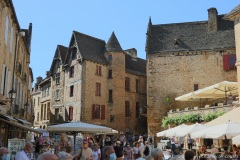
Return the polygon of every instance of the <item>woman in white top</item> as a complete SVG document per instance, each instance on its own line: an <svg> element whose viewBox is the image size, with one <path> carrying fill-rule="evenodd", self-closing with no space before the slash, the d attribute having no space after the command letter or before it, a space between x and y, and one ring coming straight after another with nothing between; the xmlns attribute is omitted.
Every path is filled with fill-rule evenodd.
<svg viewBox="0 0 240 160"><path fill-rule="evenodd" d="M92 151L93 155L93 160L100 160L101 156L101 152L97 143L96 142L93 146L93 153Z"/></svg>
<svg viewBox="0 0 240 160"><path fill-rule="evenodd" d="M134 142L133 152L134 156L134 159L136 159L140 157L139 143L138 142Z"/></svg>

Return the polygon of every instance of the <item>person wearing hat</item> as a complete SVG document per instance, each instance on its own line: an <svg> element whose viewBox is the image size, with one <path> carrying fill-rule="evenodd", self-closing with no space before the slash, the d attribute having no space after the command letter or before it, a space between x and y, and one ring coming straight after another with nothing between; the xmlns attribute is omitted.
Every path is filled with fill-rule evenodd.
<svg viewBox="0 0 240 160"><path fill-rule="evenodd" d="M117 140L116 145L114 148L117 158L117 160L122 160L123 154L123 146L122 148L121 143L122 142L118 141Z"/></svg>
<svg viewBox="0 0 240 160"><path fill-rule="evenodd" d="M131 148L129 143L127 142L124 148L124 160L132 160L133 158L133 152L132 148Z"/></svg>

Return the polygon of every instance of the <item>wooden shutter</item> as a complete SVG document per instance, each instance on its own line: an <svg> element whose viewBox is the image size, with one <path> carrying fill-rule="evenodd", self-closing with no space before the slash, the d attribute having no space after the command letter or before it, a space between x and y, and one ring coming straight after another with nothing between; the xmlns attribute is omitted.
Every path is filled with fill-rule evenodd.
<svg viewBox="0 0 240 160"><path fill-rule="evenodd" d="M94 74L98 75L98 65L96 65L96 73Z"/></svg>
<svg viewBox="0 0 240 160"><path fill-rule="evenodd" d="M93 104L92 107L92 119L95 119L96 115L95 114L95 104Z"/></svg>
<svg viewBox="0 0 240 160"><path fill-rule="evenodd" d="M99 66L99 75L101 75L101 66Z"/></svg>
<svg viewBox="0 0 240 160"><path fill-rule="evenodd" d="M223 55L223 69L226 71L230 70L229 59L229 55Z"/></svg>
<svg viewBox="0 0 240 160"><path fill-rule="evenodd" d="M69 121L72 121L73 119L73 107L71 105L69 108Z"/></svg>
<svg viewBox="0 0 240 160"><path fill-rule="evenodd" d="M105 120L105 105L102 105L101 108L101 120Z"/></svg>

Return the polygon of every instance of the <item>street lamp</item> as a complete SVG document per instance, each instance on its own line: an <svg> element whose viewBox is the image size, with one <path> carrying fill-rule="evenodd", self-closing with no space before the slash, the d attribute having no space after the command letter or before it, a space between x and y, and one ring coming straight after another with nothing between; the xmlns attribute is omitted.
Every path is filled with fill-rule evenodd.
<svg viewBox="0 0 240 160"><path fill-rule="evenodd" d="M14 90L10 90L9 93L9 98L11 99L15 99L16 97L16 91L13 89Z"/></svg>

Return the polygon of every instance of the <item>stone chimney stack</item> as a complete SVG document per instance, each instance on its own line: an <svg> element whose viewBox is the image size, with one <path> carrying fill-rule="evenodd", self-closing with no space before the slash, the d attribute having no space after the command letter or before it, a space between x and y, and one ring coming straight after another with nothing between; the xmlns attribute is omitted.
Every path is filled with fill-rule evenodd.
<svg viewBox="0 0 240 160"><path fill-rule="evenodd" d="M27 46L30 52L31 48L31 44L32 34L32 23L30 23L29 26L28 31L27 42Z"/></svg>
<svg viewBox="0 0 240 160"><path fill-rule="evenodd" d="M217 19L218 13L216 8L209 8L208 11L208 31L211 32L216 32L218 30L217 25Z"/></svg>
<svg viewBox="0 0 240 160"><path fill-rule="evenodd" d="M36 84L38 84L42 81L42 77L38 76L40 77L35 78L37 79Z"/></svg>

